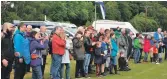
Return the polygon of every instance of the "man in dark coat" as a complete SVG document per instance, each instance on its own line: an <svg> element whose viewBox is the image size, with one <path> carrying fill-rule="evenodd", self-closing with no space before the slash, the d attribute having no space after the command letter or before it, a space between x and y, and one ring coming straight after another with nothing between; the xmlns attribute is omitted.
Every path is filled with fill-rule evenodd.
<svg viewBox="0 0 167 79"><path fill-rule="evenodd" d="M4 23L3 28L2 30L4 31L0 33L4 36L1 36L1 79L10 79L10 73L12 70L12 66L14 59L14 48L12 36L13 32L14 28L13 30L13 25L10 23Z"/></svg>

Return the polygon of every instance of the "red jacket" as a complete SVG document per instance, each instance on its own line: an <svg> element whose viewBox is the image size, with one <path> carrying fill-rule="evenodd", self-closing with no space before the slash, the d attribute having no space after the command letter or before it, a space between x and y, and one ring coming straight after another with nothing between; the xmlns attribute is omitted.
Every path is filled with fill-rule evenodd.
<svg viewBox="0 0 167 79"><path fill-rule="evenodd" d="M58 35L54 34L52 38L52 50L53 54L64 55L65 51L65 42L66 44L65 40L61 39Z"/></svg>
<svg viewBox="0 0 167 79"><path fill-rule="evenodd" d="M144 41L143 50L145 53L149 53L149 51L151 47L150 40L146 39Z"/></svg>

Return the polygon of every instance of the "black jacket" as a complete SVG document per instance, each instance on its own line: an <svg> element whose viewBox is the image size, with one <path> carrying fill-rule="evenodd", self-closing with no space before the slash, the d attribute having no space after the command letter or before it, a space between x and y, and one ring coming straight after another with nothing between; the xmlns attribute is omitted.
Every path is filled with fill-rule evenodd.
<svg viewBox="0 0 167 79"><path fill-rule="evenodd" d="M5 36L1 39L1 60L5 59L9 61L9 60L12 61L13 61L14 57L14 46L13 41L11 35L7 34L4 33Z"/></svg>
<svg viewBox="0 0 167 79"><path fill-rule="evenodd" d="M92 47L92 42L90 38L88 37L84 37L84 44L85 50L87 54L91 54L90 48L91 50Z"/></svg>

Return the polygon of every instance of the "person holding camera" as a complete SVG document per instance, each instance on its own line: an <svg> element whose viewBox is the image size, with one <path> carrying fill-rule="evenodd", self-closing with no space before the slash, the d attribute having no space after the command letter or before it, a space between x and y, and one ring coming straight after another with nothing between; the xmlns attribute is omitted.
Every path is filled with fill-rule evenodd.
<svg viewBox="0 0 167 79"><path fill-rule="evenodd" d="M80 31L78 31L75 36L72 40L73 43L73 47L74 55L73 54L75 61L76 59L76 65L75 74L75 78L85 77L84 76L84 71L83 66L84 64L85 52L83 40L83 33Z"/></svg>
<svg viewBox="0 0 167 79"><path fill-rule="evenodd" d="M30 64L32 68L32 79L42 79L43 78L42 74L42 70L41 67L43 64L42 52L40 51L42 50L46 48L47 48L48 42L48 37L42 38L40 38L40 33L35 31L32 31L31 34L32 39L31 39L30 43L30 47L31 59L31 63Z"/></svg>

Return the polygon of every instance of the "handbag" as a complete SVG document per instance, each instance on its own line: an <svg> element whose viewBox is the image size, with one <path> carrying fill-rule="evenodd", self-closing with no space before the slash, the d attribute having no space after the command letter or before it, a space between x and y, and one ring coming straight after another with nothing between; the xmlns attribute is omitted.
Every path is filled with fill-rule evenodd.
<svg viewBox="0 0 167 79"><path fill-rule="evenodd" d="M37 59L39 57L36 53L35 55L36 51L37 50L34 50L31 55L31 59Z"/></svg>

